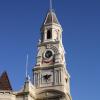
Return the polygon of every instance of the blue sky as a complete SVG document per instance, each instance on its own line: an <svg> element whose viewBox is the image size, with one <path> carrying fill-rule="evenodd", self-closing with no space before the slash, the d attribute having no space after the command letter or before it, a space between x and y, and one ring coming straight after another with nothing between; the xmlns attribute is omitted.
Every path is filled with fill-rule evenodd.
<svg viewBox="0 0 100 100"><path fill-rule="evenodd" d="M71 76L71 92L73 100L100 100L100 46L100 0L54 0L53 7L63 28L63 42L66 52L66 61L68 66L68 70ZM43 21L48 10L49 6L49 0L0 0L0 73L1 73L5 70L8 72L11 83L14 89L15 90L19 90L23 85L25 78L25 69L26 55L28 52L29 56L29 68L28 68L30 76L32 76L32 69L35 64L35 59L37 51L37 46L38 40L40 36L40 28Z"/></svg>

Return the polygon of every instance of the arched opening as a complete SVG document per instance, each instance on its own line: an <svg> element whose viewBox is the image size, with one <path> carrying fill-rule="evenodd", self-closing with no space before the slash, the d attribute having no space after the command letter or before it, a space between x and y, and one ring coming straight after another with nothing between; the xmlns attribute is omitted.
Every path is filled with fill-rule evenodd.
<svg viewBox="0 0 100 100"><path fill-rule="evenodd" d="M46 89L43 90L37 94L39 95L38 98L40 100L61 100L59 99L65 96L65 93L59 90L51 89L44 90Z"/></svg>
<svg viewBox="0 0 100 100"><path fill-rule="evenodd" d="M51 30L48 30L47 33L47 39L51 39L52 38L52 34Z"/></svg>
<svg viewBox="0 0 100 100"><path fill-rule="evenodd" d="M44 38L44 33L41 33L41 42L43 42Z"/></svg>

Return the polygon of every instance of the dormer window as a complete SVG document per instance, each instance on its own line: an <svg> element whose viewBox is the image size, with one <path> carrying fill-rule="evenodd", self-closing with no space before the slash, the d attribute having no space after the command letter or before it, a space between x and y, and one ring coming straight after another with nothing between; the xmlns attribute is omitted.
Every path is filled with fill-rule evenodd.
<svg viewBox="0 0 100 100"><path fill-rule="evenodd" d="M52 38L52 34L51 30L48 30L47 33L47 39L51 39Z"/></svg>

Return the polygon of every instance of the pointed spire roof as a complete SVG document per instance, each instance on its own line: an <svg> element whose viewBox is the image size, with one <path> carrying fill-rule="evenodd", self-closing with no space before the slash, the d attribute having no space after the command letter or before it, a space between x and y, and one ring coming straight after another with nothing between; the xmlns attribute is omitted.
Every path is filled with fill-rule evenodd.
<svg viewBox="0 0 100 100"><path fill-rule="evenodd" d="M4 71L0 77L0 90L12 90L12 89L8 76L6 70L5 73Z"/></svg>
<svg viewBox="0 0 100 100"><path fill-rule="evenodd" d="M50 8L49 12L48 12L44 22L43 25L53 24L57 24L60 25L60 24L54 11L55 10L51 10Z"/></svg>

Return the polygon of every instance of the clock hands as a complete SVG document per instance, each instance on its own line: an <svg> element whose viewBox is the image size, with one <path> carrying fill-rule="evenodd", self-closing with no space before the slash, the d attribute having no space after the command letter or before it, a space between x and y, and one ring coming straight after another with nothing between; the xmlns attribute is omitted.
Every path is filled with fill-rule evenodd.
<svg viewBox="0 0 100 100"><path fill-rule="evenodd" d="M46 74L46 75L43 76L43 77L46 81L46 83L49 78L50 80L51 75Z"/></svg>
<svg viewBox="0 0 100 100"><path fill-rule="evenodd" d="M47 79L51 77L52 76L47 74L43 76L45 77L43 78Z"/></svg>
<svg viewBox="0 0 100 100"><path fill-rule="evenodd" d="M47 83L48 79L51 79L49 78L53 75L49 74L46 74L36 80L37 81L43 78L45 80L46 80Z"/></svg>

